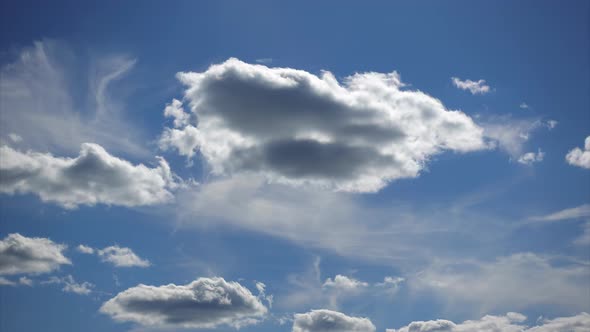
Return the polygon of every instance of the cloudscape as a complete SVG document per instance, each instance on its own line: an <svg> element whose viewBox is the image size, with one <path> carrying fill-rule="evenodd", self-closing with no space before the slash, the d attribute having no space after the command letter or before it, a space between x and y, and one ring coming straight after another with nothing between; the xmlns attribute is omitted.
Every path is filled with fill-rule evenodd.
<svg viewBox="0 0 590 332"><path fill-rule="evenodd" d="M263 1L23 1L5 0L0 7L0 331L405 332L590 332L590 3L581 1L418 2L287 2Z"/></svg>

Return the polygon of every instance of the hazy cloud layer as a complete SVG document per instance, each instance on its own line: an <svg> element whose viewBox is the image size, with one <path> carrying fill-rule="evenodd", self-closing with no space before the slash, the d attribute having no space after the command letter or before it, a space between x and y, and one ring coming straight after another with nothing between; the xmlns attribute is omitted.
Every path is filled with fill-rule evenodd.
<svg viewBox="0 0 590 332"><path fill-rule="evenodd" d="M569 317L563 317L552 319L543 319L534 326L528 326L523 323L526 319L524 315L512 312L502 316L498 316L488 315L478 320L469 320L462 323L457 323L447 320L415 321L404 327L397 329L387 329L386 332L584 332L590 330L590 315L586 313L581 313L577 315Z"/></svg>
<svg viewBox="0 0 590 332"><path fill-rule="evenodd" d="M339 312L323 309L319 310L313 310L307 313L295 314L292 331L295 332L373 332L377 329L368 318L356 317L351 317Z"/></svg>
<svg viewBox="0 0 590 332"><path fill-rule="evenodd" d="M571 165L580 167L590 169L590 135L585 140L584 149L577 147L568 152L566 156L566 161Z"/></svg>
<svg viewBox="0 0 590 332"><path fill-rule="evenodd" d="M0 275L23 274L36 274L47 273L59 269L60 265L71 264L71 261L63 255L63 251L68 247L64 245L55 243L49 239L45 238L31 238L23 236L17 233L7 235L0 243Z"/></svg>
<svg viewBox="0 0 590 332"><path fill-rule="evenodd" d="M489 93L490 89L489 85L487 85L485 80L481 79L477 81L473 81L468 79L464 80L456 77L451 78L454 86L460 89L469 91L472 95L479 94L484 94Z"/></svg>
<svg viewBox="0 0 590 332"><path fill-rule="evenodd" d="M248 172L263 174L268 180L298 185L313 184L340 191L363 192L375 192L394 179L417 177L432 156L447 150L458 152L469 152L486 148L481 129L463 112L447 110L439 100L419 91L402 90L403 86L397 73L384 74L372 72L355 74L338 82L330 72L324 72L320 77L304 71L287 68L271 68L261 65L250 65L233 58L201 73L191 72L178 74L179 79L187 86L186 98L190 103L192 113L197 119L186 125L188 114L179 112L179 103L175 101L167 107L166 115L173 117L176 128L166 129L159 142L163 148L175 148L182 154L190 157L198 149L215 175Z"/></svg>
<svg viewBox="0 0 590 332"><path fill-rule="evenodd" d="M142 164L134 165L127 161L113 156L96 144L86 143L81 146L80 154L75 158L55 157L51 154L30 151L22 152L7 146L0 146L0 193L19 194L32 193L37 195L44 201L56 203L66 208L74 208L80 205L91 205L100 204L130 206L146 205L163 203L173 200L173 195L169 190L176 186L176 182L168 164L163 158L158 158L158 167L150 168Z"/></svg>
<svg viewBox="0 0 590 332"><path fill-rule="evenodd" d="M435 264L408 281L413 288L432 291L451 305L468 305L475 310L479 309L482 313L505 308L522 309L534 305L552 305L573 310L590 310L588 282L590 278L590 268L586 263L572 262L563 259L543 257L532 253L523 253L499 258L492 262L478 261L457 261L447 264L441 263Z"/></svg>
<svg viewBox="0 0 590 332"><path fill-rule="evenodd" d="M236 282L228 282L221 278L200 278L186 285L179 285L149 286L141 284L123 291L102 305L100 311L118 321L130 321L144 326L172 328L215 328L222 325L227 325L237 328L247 325L256 323L267 314L267 308L261 303L259 298L255 296L246 288Z"/></svg>

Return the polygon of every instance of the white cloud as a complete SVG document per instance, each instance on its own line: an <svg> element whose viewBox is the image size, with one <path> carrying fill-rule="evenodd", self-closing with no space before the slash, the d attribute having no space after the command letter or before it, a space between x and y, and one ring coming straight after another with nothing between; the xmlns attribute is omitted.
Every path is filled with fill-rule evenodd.
<svg viewBox="0 0 590 332"><path fill-rule="evenodd" d="M272 308L274 297L273 295L267 295L266 292L266 286L264 283L260 282L256 282L255 285L259 293L258 297L261 299L265 300L270 308Z"/></svg>
<svg viewBox="0 0 590 332"><path fill-rule="evenodd" d="M0 277L0 286L16 286L17 284L17 283L8 279L4 277Z"/></svg>
<svg viewBox="0 0 590 332"><path fill-rule="evenodd" d="M472 95L479 94L487 94L490 90L490 86L487 85L485 80L481 79L477 81L473 81L468 79L466 80L462 80L456 77L452 77L451 79L454 85L458 88L462 90L468 90Z"/></svg>
<svg viewBox="0 0 590 332"><path fill-rule="evenodd" d="M7 235L7 237L0 241L0 275L25 274L38 274L51 272L59 269L60 265L71 264L71 261L63 255L63 251L68 247L64 245L55 243L49 239L45 238L31 238L23 236L17 233Z"/></svg>
<svg viewBox="0 0 590 332"><path fill-rule="evenodd" d="M182 155L191 156L198 149L215 174L255 173L264 175L269 181L297 185L311 184L339 191L362 192L376 192L394 179L417 177L432 156L447 150L458 152L468 152L487 148L482 135L483 131L464 112L447 110L439 100L419 91L404 91L398 73L381 74L373 72L356 74L346 78L340 84L330 72L325 72L319 77L304 71L287 68L269 68L265 66L247 64L234 58L200 73L179 73L178 78L187 86L186 99L190 101L192 113L196 119L192 125L165 130L160 141L161 147L178 149Z"/></svg>
<svg viewBox="0 0 590 332"><path fill-rule="evenodd" d="M563 261L540 256L530 253L522 253L500 258L492 262L470 261L447 263L438 263L423 271L414 278L408 280L410 286L417 290L427 290L432 291L453 305L468 305L475 310L480 309L483 313L494 309L509 308L520 309L535 305L552 305L575 310L590 310L588 282L590 278L590 267L586 264Z"/></svg>
<svg viewBox="0 0 590 332"><path fill-rule="evenodd" d="M125 56L115 55L96 57L96 61L90 61L90 68L76 66L82 62L63 42L44 40L24 48L12 63L4 63L0 68L0 132L18 134L30 149L55 151L61 153L74 153L83 142L96 142L112 151L129 153L138 156L146 156L150 154L141 143L146 141L138 129L132 126L133 121L127 121L124 117L124 106L111 97L112 86L135 65L135 60ZM78 81L71 81L74 77L89 82L89 89Z"/></svg>
<svg viewBox="0 0 590 332"><path fill-rule="evenodd" d="M534 152L528 152L520 156L517 161L522 164L527 165L532 165L533 163L537 163L543 161L545 154L540 148L536 153Z"/></svg>
<svg viewBox="0 0 590 332"><path fill-rule="evenodd" d="M586 313L581 313L577 315L569 317L562 317L551 320L542 320L539 325L530 327L522 323L526 320L526 316L512 312L502 316L487 315L478 320L469 320L462 323L457 323L447 320L415 321L404 327L397 330L393 329L387 329L386 332L484 332L584 332L590 330L590 315Z"/></svg>
<svg viewBox="0 0 590 332"><path fill-rule="evenodd" d="M552 128L552 120L546 121L534 118L520 119L515 119L509 116L500 116L482 120L480 123L484 130L484 136L492 140L496 144L498 148L509 154L513 159L517 159L523 155L525 144L529 141L532 134L536 131L542 128Z"/></svg>
<svg viewBox="0 0 590 332"><path fill-rule="evenodd" d="M318 310L313 310L307 313L297 314L294 315L293 332L373 332L377 329L368 318L356 317L351 317L339 312L323 309Z"/></svg>
<svg viewBox="0 0 590 332"><path fill-rule="evenodd" d="M330 278L326 279L326 280L322 286L323 288L336 290L339 291L355 291L362 288L369 286L368 283L349 277L342 275L335 275L334 279Z"/></svg>
<svg viewBox="0 0 590 332"><path fill-rule="evenodd" d="M18 143L22 141L22 137L20 135L13 133L9 133L8 136L13 143Z"/></svg>
<svg viewBox="0 0 590 332"><path fill-rule="evenodd" d="M23 276L18 279L19 284L29 286L29 287L33 285L33 280L30 279L25 276Z"/></svg>
<svg viewBox="0 0 590 332"><path fill-rule="evenodd" d="M63 285L62 289L64 292L73 293L80 295L89 295L92 291L95 286L94 284L87 282L78 283L71 275L68 275L64 277L58 277L54 276L50 278L46 281L42 281L41 284L54 284Z"/></svg>
<svg viewBox="0 0 590 332"><path fill-rule="evenodd" d="M573 219L577 219L586 217L590 217L590 204L585 204L575 207L569 208L546 215L540 216L535 216L528 219L536 221L544 221L548 222L564 220Z"/></svg>
<svg viewBox="0 0 590 332"><path fill-rule="evenodd" d="M94 254L95 250L91 247L84 245L81 244L75 249L79 252L85 254Z"/></svg>
<svg viewBox="0 0 590 332"><path fill-rule="evenodd" d="M150 261L142 259L133 252L130 248L116 246L110 246L103 249L97 250L98 255L102 261L110 263L117 267L146 267L150 266Z"/></svg>
<svg viewBox="0 0 590 332"><path fill-rule="evenodd" d="M583 150L577 147L568 152L566 156L566 161L571 165L580 167L590 169L590 135L585 140L584 148Z"/></svg>
<svg viewBox="0 0 590 332"><path fill-rule="evenodd" d="M0 171L2 175L0 185L0 192L9 194L22 193L33 193L38 195L43 201L54 202L66 208L74 208L80 205L91 205L100 204L130 206L157 204L171 201L174 197L169 190L176 187L177 183L174 176L165 160L158 157L158 166L154 168L148 168L142 164L134 165L125 160L112 156L97 144L86 143L81 146L80 154L75 158L68 158L56 157L50 154L30 151L22 152L7 146L0 146Z"/></svg>
<svg viewBox="0 0 590 332"><path fill-rule="evenodd" d="M228 282L221 278L200 278L186 285L178 285L172 284L161 286L150 286L141 284L123 291L102 305L100 311L118 321L129 321L145 326L171 328L215 328L223 325L227 325L237 328L256 323L267 314L267 308L246 288L236 282Z"/></svg>
<svg viewBox="0 0 590 332"><path fill-rule="evenodd" d="M396 277L386 276L385 278L384 276L384 281L380 283L377 283L376 286L382 289L386 293L390 295L392 295L396 294L400 286L405 280L405 278L400 277Z"/></svg>
<svg viewBox="0 0 590 332"><path fill-rule="evenodd" d="M530 107L529 105L524 102L523 102L518 106L522 109L529 109Z"/></svg>

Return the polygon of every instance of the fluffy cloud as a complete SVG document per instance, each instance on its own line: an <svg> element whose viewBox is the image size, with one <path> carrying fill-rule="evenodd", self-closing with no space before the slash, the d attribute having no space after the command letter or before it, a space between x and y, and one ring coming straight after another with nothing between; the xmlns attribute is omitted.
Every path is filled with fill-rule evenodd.
<svg viewBox="0 0 590 332"><path fill-rule="evenodd" d="M590 169L590 135L585 140L584 148L583 150L577 147L568 152L566 156L566 161L571 165L580 167Z"/></svg>
<svg viewBox="0 0 590 332"><path fill-rule="evenodd" d="M466 80L462 80L456 77L452 77L451 79L454 85L458 88L462 90L468 90L472 95L479 94L485 94L490 91L490 87L487 85L485 80L481 79L477 81L473 81L468 79ZM522 109L522 103L521 106Z"/></svg>
<svg viewBox="0 0 590 332"><path fill-rule="evenodd" d="M533 163L537 163L543 161L545 153L539 149L538 150L535 154L535 152L528 152L520 156L517 161L522 164L525 165L532 165Z"/></svg>
<svg viewBox="0 0 590 332"><path fill-rule="evenodd" d="M84 245L81 244L75 249L79 252L85 254L94 254L95 250L91 247Z"/></svg>
<svg viewBox="0 0 590 332"><path fill-rule="evenodd" d="M335 279L329 278L324 282L323 287L327 289L332 289L344 291L353 291L357 290L361 288L368 287L368 283L357 280L353 278L341 275L337 275L333 278Z"/></svg>
<svg viewBox="0 0 590 332"><path fill-rule="evenodd" d="M368 318L355 317L351 317L339 312L323 309L319 310L312 310L311 312L300 314L295 314L292 332L373 332L377 329Z"/></svg>
<svg viewBox="0 0 590 332"><path fill-rule="evenodd" d="M68 275L62 278L53 276L49 280L41 282L43 284L54 284L63 285L62 289L64 292L73 293L80 295L87 295L91 293L95 285L91 283L87 282L78 283L71 275Z"/></svg>
<svg viewBox="0 0 590 332"><path fill-rule="evenodd" d="M470 320L457 324L448 320L442 320L420 321L413 322L408 325L397 330L393 329L387 329L386 332L581 332L590 330L590 315L586 313L581 313L577 315L569 317L562 317L551 320L542 320L538 326L528 327L522 323L527 319L524 315L517 313L509 313L503 316L498 316L488 315L478 320Z"/></svg>
<svg viewBox="0 0 590 332"><path fill-rule="evenodd" d="M0 146L0 171L2 175L0 183L0 192L9 194L20 193L33 193L38 195L43 201L54 202L66 208L74 208L80 205L94 205L99 203L111 205L136 206L163 203L172 200L174 195L168 190L174 188L177 184L168 164L163 158L158 158L159 165L154 168L147 167L142 164L134 165L125 160L112 156L97 144L86 143L81 146L80 154L75 158L67 158L55 157L51 154L30 151L22 152L7 146Z"/></svg>
<svg viewBox="0 0 590 332"><path fill-rule="evenodd" d="M516 309L522 309L534 305L552 305L575 310L590 310L590 305L588 301L589 294L587 285L590 278L590 270L586 264L577 262L571 262L563 259L543 257L530 253L523 253L499 258L493 262L471 261L456 262L451 264L438 263L423 271L414 278L407 280L414 289L425 289L431 291L454 304L469 305L476 310L479 309L483 312L509 307Z"/></svg>
<svg viewBox="0 0 590 332"><path fill-rule="evenodd" d="M150 266L150 262L146 260L142 259L133 252L130 248L116 246L110 246L100 250L97 250L97 253L103 262L108 262L118 267L146 267Z"/></svg>
<svg viewBox="0 0 590 332"><path fill-rule="evenodd" d="M230 58L224 63L212 66L204 72L179 73L178 78L187 86L186 99L190 101L192 114L196 119L192 124L184 125L187 114L180 113L177 101L168 106L175 108L165 112L175 119L176 128L166 129L159 142L163 148L176 148L181 154L191 157L198 148L214 174L229 174L245 172L261 173L271 181L297 185L313 184L339 191L362 192L375 192L394 179L417 177L432 156L447 150L458 152L468 152L486 148L482 130L463 112L447 110L439 100L419 91L402 90L403 85L397 73L386 74L371 72L352 75L339 82L327 71L319 77L304 71L287 68L271 68L261 65L252 65Z"/></svg>
<svg viewBox="0 0 590 332"><path fill-rule="evenodd" d="M29 238L16 233L9 235L0 242L0 275L23 274L38 274L51 272L58 269L60 265L71 264L71 261L63 255L63 251L67 248L67 246L55 243L49 239L45 238Z"/></svg>
<svg viewBox="0 0 590 332"><path fill-rule="evenodd" d="M132 125L134 121L126 120L124 105L112 96L112 87L133 68L136 60L120 55L96 56L89 64L91 69L79 65L85 61L81 59L65 44L57 41L43 40L23 49L11 63L1 63L0 72L0 132L14 134L22 138L24 145L35 150L54 151L61 153L74 153L83 142L95 142L105 147L110 151L123 152L139 156L147 157L149 153L146 148L136 142L145 142L140 131ZM89 82L88 87L71 78L80 79L84 82Z"/></svg>
<svg viewBox="0 0 590 332"><path fill-rule="evenodd" d="M141 284L123 291L102 305L100 311L118 321L128 321L137 323L144 326L156 327L213 328L223 325L228 325L236 328L255 323L267 313L267 308L246 288L236 282L228 282L221 278L200 278L186 285L178 285L150 286Z"/></svg>

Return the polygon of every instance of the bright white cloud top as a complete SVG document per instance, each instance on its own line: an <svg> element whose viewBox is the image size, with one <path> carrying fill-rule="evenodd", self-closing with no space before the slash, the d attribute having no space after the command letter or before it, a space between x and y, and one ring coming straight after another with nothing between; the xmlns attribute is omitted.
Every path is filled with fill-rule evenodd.
<svg viewBox="0 0 590 332"><path fill-rule="evenodd" d="M372 322L368 318L348 316L340 312L323 309L318 310L313 310L307 313L295 314L294 319L292 332L374 332L376 329Z"/></svg>
<svg viewBox="0 0 590 332"><path fill-rule="evenodd" d="M528 152L520 156L517 161L522 164L525 165L531 165L535 163L538 163L544 160L545 153L540 149L539 148L537 152Z"/></svg>
<svg viewBox="0 0 590 332"><path fill-rule="evenodd" d="M590 330L590 314L586 313L581 313L575 316L541 320L538 325L530 327L522 323L526 320L526 316L518 313L510 312L503 316L487 315L478 320L469 320L462 323L457 323L447 320L416 321L399 329L387 329L386 332L489 332L584 332Z"/></svg>
<svg viewBox="0 0 590 332"><path fill-rule="evenodd" d="M583 168L590 169L590 135L585 140L584 149L577 147L568 152L566 156L566 160L570 165L577 166Z"/></svg>
<svg viewBox="0 0 590 332"><path fill-rule="evenodd" d="M178 79L187 86L186 99L190 101L192 113L197 119L197 124L184 125L189 115L180 112L176 101L167 107L165 114L174 117L176 128L165 130L160 141L161 147L178 149L179 153L190 157L198 149L215 174L226 174L246 172L262 173L271 181L293 184L313 184L339 191L360 192L376 192L394 179L417 177L432 156L446 150L464 153L486 148L482 129L467 115L459 111L447 110L439 100L419 91L402 90L404 86L397 73L360 73L347 77L340 82L329 72L325 72L319 77L306 71L287 68L273 68L245 63L236 59L230 59L201 73L191 72L178 73Z"/></svg>
<svg viewBox="0 0 590 332"><path fill-rule="evenodd" d="M246 288L236 282L226 281L222 278L200 278L186 285L178 285L150 286L141 284L123 291L102 305L100 311L118 321L131 321L143 326L173 328L214 328L225 325L237 328L256 323L267 314L268 309L262 304L259 298L255 296Z"/></svg>
<svg viewBox="0 0 590 332"><path fill-rule="evenodd" d="M117 267L147 267L151 265L149 261L141 258L134 253L130 248L121 247L114 245L96 251L98 255L102 261L110 263Z"/></svg>
<svg viewBox="0 0 590 332"><path fill-rule="evenodd" d="M91 205L100 204L130 206L148 205L168 202L173 199L173 195L169 190L175 188L177 184L167 162L162 158L158 157L158 167L150 168L142 164L134 165L127 161L111 155L97 144L86 143L81 146L80 154L75 158L55 157L51 154L31 151L22 152L7 146L0 146L0 171L2 175L0 183L0 192L9 194L22 193L33 193L39 196L43 201L56 203L66 208L74 208L80 205Z"/></svg>
<svg viewBox="0 0 590 332"><path fill-rule="evenodd" d="M490 90L490 86L486 84L485 80L481 79L477 81L473 81L468 79L466 80L462 80L456 77L452 77L451 79L455 87L460 89L469 91L472 95L479 94L487 94Z"/></svg>
<svg viewBox="0 0 590 332"><path fill-rule="evenodd" d="M66 245L58 244L46 238L31 238L23 236L17 233L7 235L7 237L0 241L0 275L27 274L35 274L48 273L57 270L62 265L71 264L70 260L64 256L63 252L67 247Z"/></svg>

